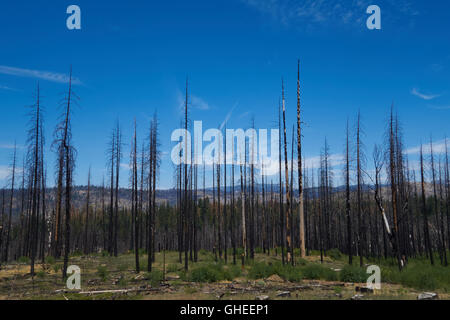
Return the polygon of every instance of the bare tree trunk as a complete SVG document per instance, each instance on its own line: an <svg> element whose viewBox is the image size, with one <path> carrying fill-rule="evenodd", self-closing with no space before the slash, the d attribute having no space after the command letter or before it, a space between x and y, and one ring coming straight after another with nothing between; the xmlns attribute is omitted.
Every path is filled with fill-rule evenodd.
<svg viewBox="0 0 450 320"><path fill-rule="evenodd" d="M346 207L347 229L347 252L349 259L349 264L352 265L353 258L352 245L352 221L351 217L350 196L350 162L349 139L349 131L348 122L347 120L346 135L346 162L345 167L346 189Z"/></svg>
<svg viewBox="0 0 450 320"><path fill-rule="evenodd" d="M84 252L85 254L89 254L89 228L89 218L90 198L90 180L91 170L89 167L88 178L88 185L86 203L86 214L85 225L84 244Z"/></svg>
<svg viewBox="0 0 450 320"><path fill-rule="evenodd" d="M115 197L114 214L113 241L113 253L116 258L118 254L118 239L117 241L119 227L118 222L118 218L119 210L118 206L119 188L119 184L120 164L121 160L122 136L119 124L117 121L116 133L115 154L115 163L116 167L115 178Z"/></svg>
<svg viewBox="0 0 450 320"><path fill-rule="evenodd" d="M285 215L286 227L286 236L287 258L287 263L291 262L293 265L292 252L293 254L291 239L290 221L291 209L291 204L289 182L288 163L287 150L286 127L285 105L284 90L284 85L282 82L282 111L283 119L284 151L285 175L286 197L286 211Z"/></svg>
<svg viewBox="0 0 450 320"><path fill-rule="evenodd" d="M427 250L430 260L431 265L434 265L434 259L432 249L430 236L429 232L428 217L428 212L426 202L424 174L423 155L422 146L421 144L420 152L420 156L421 176L421 187L422 195L421 193L422 201L422 208L424 220L424 233L426 250Z"/></svg>
<svg viewBox="0 0 450 320"><path fill-rule="evenodd" d="M6 236L5 251L3 261L8 264L9 253L10 239L11 228L12 222L12 212L14 193L15 174L16 168L16 154L17 148L15 142L14 146L13 161L12 170L10 198L9 208L8 225Z"/></svg>
<svg viewBox="0 0 450 320"><path fill-rule="evenodd" d="M358 252L360 259L360 267L364 266L363 265L363 234L362 219L361 214L362 216L362 212L361 201L362 203L361 194L362 193L361 188L362 179L361 172L361 146L360 135L361 131L360 126L360 114L358 110L357 123L357 140L356 144L357 150L357 197L358 219Z"/></svg>
<svg viewBox="0 0 450 320"><path fill-rule="evenodd" d="M281 142L281 106L279 106L278 114L279 142L279 197L279 210L280 226L279 239L281 247L282 258L282 262L283 266L285 263L285 254L284 250L285 244L284 230L283 203L283 195L282 176L282 172L281 165L282 167Z"/></svg>
<svg viewBox="0 0 450 320"><path fill-rule="evenodd" d="M439 255L441 263L442 264L444 264L444 257L445 251L443 245L441 242L440 226L439 213L437 193L436 184L436 174L434 157L433 148L433 143L431 138L430 141L430 164L432 176L433 194L433 201L435 214L436 226L437 243Z"/></svg>
<svg viewBox="0 0 450 320"><path fill-rule="evenodd" d="M246 218L245 209L246 199L245 192L246 192L244 184L243 168L242 159L242 155L240 155L241 157L240 162L240 187L241 209L241 217L242 239L243 251L241 259L244 264L245 257L247 250L247 245L246 241L247 237L246 232Z"/></svg>
<svg viewBox="0 0 450 320"><path fill-rule="evenodd" d="M390 125L389 132L389 160L390 170L389 170L391 186L391 196L393 216L394 231L393 233L395 241L395 250L397 254L398 265L400 270L402 269L403 265L402 260L400 254L401 254L399 236L398 219L397 196L397 183L395 178L396 176L395 153L396 152L395 147L394 126L394 122L392 110L391 111Z"/></svg>
<svg viewBox="0 0 450 320"><path fill-rule="evenodd" d="M133 171L132 172L133 177L132 180L133 187L132 190L132 206L134 221L134 247L135 255L136 273L140 273L139 250L139 227L138 192L138 183L137 179L138 175L137 164L137 148L136 125L136 119L134 122L134 129L132 158L133 165L132 166Z"/></svg>
<svg viewBox="0 0 450 320"><path fill-rule="evenodd" d="M304 201L303 179L302 170L302 147L301 116L300 93L300 61L298 61L297 84L297 163L298 177L299 199L299 217L300 257L304 258L306 254L305 243L305 224Z"/></svg>

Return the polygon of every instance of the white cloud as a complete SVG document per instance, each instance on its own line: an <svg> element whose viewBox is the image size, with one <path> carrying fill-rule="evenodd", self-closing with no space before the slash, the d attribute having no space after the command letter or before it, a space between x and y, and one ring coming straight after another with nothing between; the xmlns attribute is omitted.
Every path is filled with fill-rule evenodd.
<svg viewBox="0 0 450 320"><path fill-rule="evenodd" d="M418 89L414 88L411 90L411 94L416 96L422 99L427 100L431 100L437 98L441 96L440 94L436 95L430 94L425 94L418 91Z"/></svg>
<svg viewBox="0 0 450 320"><path fill-rule="evenodd" d="M273 161L264 165L264 174L268 176L272 176L279 173L279 165L278 161ZM311 169L316 169L320 168L320 160L321 160L320 156L315 156L313 157L309 157L302 159L305 163L306 168ZM344 162L344 156L340 154L332 154L328 156L332 168L342 165ZM294 172L298 172L298 163L296 159L294 159L293 168ZM292 164L289 158L288 163L289 172L291 170ZM282 160L282 170L284 173L284 160ZM258 169L261 170L261 166L258 166Z"/></svg>
<svg viewBox="0 0 450 320"><path fill-rule="evenodd" d="M127 170L131 170L132 169L130 164L124 163L120 163L120 167L123 169Z"/></svg>
<svg viewBox="0 0 450 320"><path fill-rule="evenodd" d="M54 82L63 83L69 83L69 76L65 74L45 71L26 69L0 65L0 74L4 74L22 77L35 78ZM81 81L79 79L72 77L72 84L81 84Z"/></svg>
<svg viewBox="0 0 450 320"><path fill-rule="evenodd" d="M434 141L432 145L434 154L440 154L445 153L445 139L444 139L435 142ZM421 146L416 146L410 148L405 151L406 154L419 154ZM422 145L423 154L431 154L431 143L427 143ZM450 147L450 141L447 140L447 146Z"/></svg>
<svg viewBox="0 0 450 320"><path fill-rule="evenodd" d="M4 180L5 179L9 176L10 172L10 171L9 167L1 165L0 166L0 180Z"/></svg>
<svg viewBox="0 0 450 320"><path fill-rule="evenodd" d="M11 177L12 173L12 167L4 165L0 165L0 180L7 181L7 179ZM16 166L15 171L16 176L22 174L23 170L23 168L21 167L17 167Z"/></svg>

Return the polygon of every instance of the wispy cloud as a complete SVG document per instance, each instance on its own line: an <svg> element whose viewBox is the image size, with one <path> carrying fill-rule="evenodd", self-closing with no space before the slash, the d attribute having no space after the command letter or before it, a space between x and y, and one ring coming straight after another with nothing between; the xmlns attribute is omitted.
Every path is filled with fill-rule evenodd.
<svg viewBox="0 0 450 320"><path fill-rule="evenodd" d="M201 98L197 96L193 95L191 97L191 103L192 107L193 107L200 110L209 110L210 108L209 104Z"/></svg>
<svg viewBox="0 0 450 320"><path fill-rule="evenodd" d="M432 105L428 105L429 108L439 110L446 110L450 109L450 105L444 106L446 105L442 106Z"/></svg>
<svg viewBox="0 0 450 320"><path fill-rule="evenodd" d="M9 167L2 165L0 165L0 180L4 180L5 179L9 176L10 172L10 171Z"/></svg>
<svg viewBox="0 0 450 320"><path fill-rule="evenodd" d="M300 22L304 25L331 24L339 23L340 24L360 24L367 18L366 9L369 5L374 4L369 0L350 0L346 1L338 0L304 0L300 1L282 0L240 0L250 7L254 8L264 14L268 15L275 20L285 25L294 24ZM380 6L387 9L383 12L393 17L406 16L413 16L419 13L414 8L413 2L409 0L380 0Z"/></svg>
<svg viewBox="0 0 450 320"><path fill-rule="evenodd" d="M279 173L279 165L278 161L274 161L264 164L264 175L271 176ZM307 157L303 160L305 163L306 168L311 169L316 169L320 168L321 160L321 156L315 156L311 157ZM330 154L329 157L331 168L336 168L344 163L344 156L341 154ZM298 172L298 164L295 159L293 163L293 168L294 172ZM291 170L292 164L289 158L288 163L289 172ZM282 165L282 170L284 170L284 161ZM257 168L261 170L261 164Z"/></svg>
<svg viewBox="0 0 450 320"><path fill-rule="evenodd" d="M243 118L249 115L250 113L251 112L247 111L243 113L239 116L239 119Z"/></svg>
<svg viewBox="0 0 450 320"><path fill-rule="evenodd" d="M445 139L440 140L432 143L432 145L433 153L438 154L446 153L445 152ZM419 154L421 146L416 146L410 148L405 151L406 154ZM431 154L431 143L427 143L422 145L423 154ZM447 138L447 146L450 147L450 142Z"/></svg>
<svg viewBox="0 0 450 320"><path fill-rule="evenodd" d="M219 129L222 130L229 120L235 108L237 107L238 103L237 101L232 108L230 110L226 116Z"/></svg>
<svg viewBox="0 0 450 320"><path fill-rule="evenodd" d="M130 164L124 163L120 163L120 167L125 170L130 170L132 169Z"/></svg>
<svg viewBox="0 0 450 320"><path fill-rule="evenodd" d="M18 90L7 86L1 85L0 84L0 88L1 90L14 91L18 91Z"/></svg>
<svg viewBox="0 0 450 320"><path fill-rule="evenodd" d="M0 65L0 74L4 74L16 76L20 77L35 78L54 82L63 83L69 83L69 75L60 73L45 71L36 70L19 68L15 67L7 66ZM79 79L72 77L72 84L81 84L81 81Z"/></svg>
<svg viewBox="0 0 450 320"><path fill-rule="evenodd" d="M14 149L15 145L14 144L6 143L0 143L0 149ZM16 145L16 148L19 149L23 148L23 146L21 145Z"/></svg>
<svg viewBox="0 0 450 320"><path fill-rule="evenodd" d="M211 109L211 106L202 98L195 95L190 95L189 99L190 101L189 107L201 110L207 110ZM184 112L185 104L185 98L182 92L178 89L177 92L177 102L178 108L181 113Z"/></svg>
<svg viewBox="0 0 450 320"><path fill-rule="evenodd" d="M419 90L415 88L414 87L411 91L411 94L416 96L422 99L427 100L432 100L441 96L441 94L427 94L419 92Z"/></svg>

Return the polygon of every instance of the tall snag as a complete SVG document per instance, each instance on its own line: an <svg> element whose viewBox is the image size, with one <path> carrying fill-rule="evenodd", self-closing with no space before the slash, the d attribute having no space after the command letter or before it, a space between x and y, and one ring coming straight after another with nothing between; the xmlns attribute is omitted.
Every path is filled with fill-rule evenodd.
<svg viewBox="0 0 450 320"><path fill-rule="evenodd" d="M17 147L15 142L14 147L13 159L12 168L11 179L10 200L9 206L8 225L6 235L5 250L3 260L6 264L8 262L9 254L11 226L12 226L12 213L14 194L15 179L16 165L16 161Z"/></svg>
<svg viewBox="0 0 450 320"><path fill-rule="evenodd" d="M285 107L284 84L282 80L282 112L283 120L284 152L285 176L286 198L286 211L285 215L286 227L286 236L287 258L287 262L294 264L292 257L293 250L291 240L290 220L291 210L291 205L289 179L288 161L287 150L286 125Z"/></svg>
<svg viewBox="0 0 450 320"><path fill-rule="evenodd" d="M298 59L297 82L297 158L299 198L299 231L300 257L304 258L306 254L305 245L305 222L304 203L304 199L302 163L302 147L301 116L300 93L300 62Z"/></svg>

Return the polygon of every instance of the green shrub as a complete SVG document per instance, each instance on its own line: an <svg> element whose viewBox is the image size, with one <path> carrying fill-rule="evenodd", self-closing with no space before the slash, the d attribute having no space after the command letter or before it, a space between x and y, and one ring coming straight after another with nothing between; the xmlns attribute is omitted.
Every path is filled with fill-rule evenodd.
<svg viewBox="0 0 450 320"><path fill-rule="evenodd" d="M344 282L357 282L359 283L366 282L369 275L368 275L364 269L357 266L346 265L340 272L340 280Z"/></svg>
<svg viewBox="0 0 450 320"><path fill-rule="evenodd" d="M118 268L119 271L123 272L127 270L128 270L128 265L126 264L120 264Z"/></svg>
<svg viewBox="0 0 450 320"><path fill-rule="evenodd" d="M422 290L429 290L442 289L448 292L450 291L450 271L445 267L437 265L433 266L424 261L413 261L400 272L397 267L381 267L381 273L382 281L394 283L399 283L406 286Z"/></svg>
<svg viewBox="0 0 450 320"><path fill-rule="evenodd" d="M121 287L126 287L128 283L128 281L123 277L122 276L119 280L118 285Z"/></svg>
<svg viewBox="0 0 450 320"><path fill-rule="evenodd" d="M317 280L322 278L324 273L324 269L321 265L313 264L308 264L310 265L306 265L302 270L303 270L303 274L305 279L310 279Z"/></svg>
<svg viewBox="0 0 450 320"><path fill-rule="evenodd" d="M57 272L58 274L59 270L61 270L62 266L59 264L55 264L54 266L53 264L53 269L56 274Z"/></svg>
<svg viewBox="0 0 450 320"><path fill-rule="evenodd" d="M248 274L249 278L254 279L259 279L266 278L272 275L278 273L275 271L277 271L274 265L272 264L261 263L257 263L255 262L251 267Z"/></svg>
<svg viewBox="0 0 450 320"><path fill-rule="evenodd" d="M174 263L173 264L169 264L167 267L167 272L169 273L173 272L177 272L178 270L178 265Z"/></svg>
<svg viewBox="0 0 450 320"><path fill-rule="evenodd" d="M280 270L278 270L279 276L283 278L284 280L292 282L300 282L303 278L303 274L300 267L294 267L291 265L286 265L285 267Z"/></svg>
<svg viewBox="0 0 450 320"><path fill-rule="evenodd" d="M20 263L28 264L30 263L30 259L28 257L24 256L21 257L17 259L19 260L16 260Z"/></svg>
<svg viewBox="0 0 450 320"><path fill-rule="evenodd" d="M54 257L50 256L49 256L47 257L46 258L46 263L49 263L47 264L53 265L56 261Z"/></svg>
<svg viewBox="0 0 450 320"><path fill-rule="evenodd" d="M240 267L237 265L234 265L230 266L226 267L228 268L223 268L223 279L230 281L240 276L242 271L241 272L241 267Z"/></svg>
<svg viewBox="0 0 450 320"><path fill-rule="evenodd" d="M185 281L202 282L214 282L222 280L226 280L231 281L235 278L241 276L241 268L237 265L225 266L220 263L210 263L205 265L200 266L192 270L188 275L184 273L180 274L180 278Z"/></svg>
<svg viewBox="0 0 450 320"><path fill-rule="evenodd" d="M41 270L42 271L38 271L36 274L37 277L42 279L42 277L43 279L46 275L45 271Z"/></svg>
<svg viewBox="0 0 450 320"><path fill-rule="evenodd" d="M160 282L163 281L163 272L159 270L152 270L152 271L147 273L146 275L152 287L156 287L159 286Z"/></svg>
<svg viewBox="0 0 450 320"><path fill-rule="evenodd" d="M83 255L83 252L81 250L77 250L75 251L70 255L73 257L78 257Z"/></svg>
<svg viewBox="0 0 450 320"><path fill-rule="evenodd" d="M103 280L101 281L106 281L107 278L109 273L106 267L107 266L99 266L97 269L97 275Z"/></svg>
<svg viewBox="0 0 450 320"><path fill-rule="evenodd" d="M143 270L147 270L148 268L148 261L146 260L142 261L141 259L140 264L140 268L141 272Z"/></svg>
<svg viewBox="0 0 450 320"><path fill-rule="evenodd" d="M298 258L296 261L296 264L300 266L304 266L308 264L308 261L302 258Z"/></svg>
<svg viewBox="0 0 450 320"><path fill-rule="evenodd" d="M192 271L190 277L193 282L215 282L221 280L220 269L219 271L218 265L214 265L210 264L211 265L202 266L193 270Z"/></svg>
<svg viewBox="0 0 450 320"><path fill-rule="evenodd" d="M338 280L338 277L335 271L332 270L319 264L308 264L308 265L301 267L304 279L309 279L316 280L320 279L330 281L334 281Z"/></svg>
<svg viewBox="0 0 450 320"><path fill-rule="evenodd" d="M335 248L327 251L328 256L334 260L340 260L342 257L342 253L337 249Z"/></svg>

